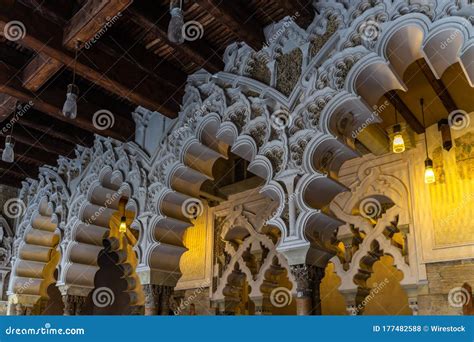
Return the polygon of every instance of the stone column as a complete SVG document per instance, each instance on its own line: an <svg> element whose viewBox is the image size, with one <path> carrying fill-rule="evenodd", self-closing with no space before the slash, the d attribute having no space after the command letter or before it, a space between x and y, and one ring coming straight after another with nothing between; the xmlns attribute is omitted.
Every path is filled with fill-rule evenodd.
<svg viewBox="0 0 474 342"><path fill-rule="evenodd" d="M314 267L313 282L313 309L312 314L315 315L322 315L321 299L320 294L320 288L321 282L324 277L325 273L325 269L323 268L318 267Z"/></svg>
<svg viewBox="0 0 474 342"><path fill-rule="evenodd" d="M321 315L320 286L321 281L324 276L324 269L311 265L301 264L299 265L294 265L290 267L291 271L294 276L297 283L297 289L296 287L297 295L296 301L297 311L297 315Z"/></svg>
<svg viewBox="0 0 474 342"><path fill-rule="evenodd" d="M82 313L82 309L84 305L86 299L87 298L82 296L76 295L67 294L62 296L62 298L64 305L64 315L67 316L81 315Z"/></svg>
<svg viewBox="0 0 474 342"><path fill-rule="evenodd" d="M21 316L25 315L25 308L22 304L18 303L16 304L15 305L15 315L17 316Z"/></svg>
<svg viewBox="0 0 474 342"><path fill-rule="evenodd" d="M169 315L170 313L170 299L173 292L173 288L169 286L162 286L160 300L161 307L159 311L161 315Z"/></svg>
<svg viewBox="0 0 474 342"><path fill-rule="evenodd" d="M173 291L173 288L169 286L150 284L143 285L143 290L145 294L145 315L169 315L170 305L170 298Z"/></svg>
<svg viewBox="0 0 474 342"><path fill-rule="evenodd" d="M148 284L144 284L146 285L143 285L143 289L145 296L145 315L149 316L150 315L157 315L158 313L159 301L159 285Z"/></svg>

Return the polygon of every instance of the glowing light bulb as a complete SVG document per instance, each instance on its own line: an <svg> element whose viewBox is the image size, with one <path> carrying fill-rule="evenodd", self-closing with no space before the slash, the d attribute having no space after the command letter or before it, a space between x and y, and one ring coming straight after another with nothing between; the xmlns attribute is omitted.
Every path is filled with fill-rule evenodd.
<svg viewBox="0 0 474 342"><path fill-rule="evenodd" d="M400 125L395 125L393 129L394 135L392 145L392 151L395 153L401 153L405 151L405 144L404 139L401 133L401 129Z"/></svg>
<svg viewBox="0 0 474 342"><path fill-rule="evenodd" d="M430 184L435 182L435 176L433 168L433 164L432 160L428 158L428 159L425 160L425 167L424 180L426 184Z"/></svg>
<svg viewBox="0 0 474 342"><path fill-rule="evenodd" d="M168 38L170 42L177 44L182 44L184 41L184 37L182 31L184 25L184 21L183 12L179 7L175 7L170 10L171 17L168 28Z"/></svg>
<svg viewBox="0 0 474 342"><path fill-rule="evenodd" d="M64 104L62 112L64 116L70 119L75 119L77 115L77 98L79 91L79 90L77 86L73 84L69 84L68 87L67 93L66 100Z"/></svg>
<svg viewBox="0 0 474 342"><path fill-rule="evenodd" d="M5 142L5 147L2 153L2 161L9 163L13 163L14 161L14 154L13 145L12 141L11 136L7 136Z"/></svg>
<svg viewBox="0 0 474 342"><path fill-rule="evenodd" d="M127 217L123 216L122 215L119 228L119 232L121 233L125 233L127 229L126 218Z"/></svg>

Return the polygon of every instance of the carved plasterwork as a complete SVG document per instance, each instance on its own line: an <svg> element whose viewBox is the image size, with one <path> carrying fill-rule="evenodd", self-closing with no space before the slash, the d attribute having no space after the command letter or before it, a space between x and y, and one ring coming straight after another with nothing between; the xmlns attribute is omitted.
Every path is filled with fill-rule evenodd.
<svg viewBox="0 0 474 342"><path fill-rule="evenodd" d="M213 209L214 225L213 281L211 287L212 293L211 300L215 303L232 300L233 296L229 294L241 285L231 283L239 275L244 278L251 291L248 295L254 299L269 296L265 292L268 286L277 288L278 284L271 284L268 277L271 272L276 280L280 274L288 278L293 279L286 261L276 250L277 237L274 231L265 225L266 220L270 217L275 209L275 203L257 194L253 191L248 191ZM242 299L235 298L237 303ZM232 285L234 290L229 290ZM294 284L292 290L296 290Z"/></svg>
<svg viewBox="0 0 474 342"><path fill-rule="evenodd" d="M162 136L154 151L148 151L139 141L124 143L97 136L91 148L77 146L74 158L60 158L57 167L44 168L38 180L26 180L19 195L26 206L25 214L20 218L13 248L13 258L17 257L20 246L43 197L62 237L59 248L68 253L81 219L80 215L88 201L87 194L107 174L114 185L127 184L130 199L136 213L135 225L144 228L136 249L144 279L172 287L180 276L179 258L187 250L182 245L182 234L191 223L176 210L187 200L199 196L199 186L213 177L209 172L218 158L226 158L228 150L249 162L249 171L264 179L263 194L277 203L276 209L265 223L280 230L281 238L276 249L286 256L290 264L304 264L308 255L324 261L333 256L335 235L340 224L329 209L331 201L341 192L358 190L340 184L336 178L343 163L359 155L355 148L362 145L353 132L372 115L378 99L389 90L407 90L401 80L408 65L420 58L426 59L435 76L440 78L451 64L460 63L468 81L474 85L474 74L469 66L474 34L469 22L472 18L467 1L437 0L424 5L414 1L365 0L361 1L318 1L313 4L318 13L307 30L300 28L289 16L265 29L268 44L260 51L255 51L244 43L232 43L225 51L223 72L212 75L202 69L189 77L178 117L169 132ZM158 136L157 128L150 124L149 114L136 115L138 136ZM179 232L179 238L170 242L162 231L172 224ZM440 50L436 48L451 35L458 37L457 43ZM161 261L171 255L176 271L170 273ZM421 40L407 40L404 31L421 36ZM177 185L181 181L188 181L194 188ZM397 47L402 56L393 56L393 46ZM396 215L404 222L405 209ZM376 87L365 83L368 79L376 81ZM404 202L388 196L399 206ZM199 167L189 161L203 162ZM64 267L72 267L67 258ZM204 154L207 160L196 160ZM370 146L361 149L364 154Z"/></svg>

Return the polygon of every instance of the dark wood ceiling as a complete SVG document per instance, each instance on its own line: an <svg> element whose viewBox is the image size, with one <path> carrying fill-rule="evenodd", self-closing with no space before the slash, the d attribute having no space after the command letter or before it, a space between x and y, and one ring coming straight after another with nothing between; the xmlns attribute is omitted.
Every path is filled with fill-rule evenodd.
<svg viewBox="0 0 474 342"><path fill-rule="evenodd" d="M133 139L135 126L130 113L139 105L172 118L177 116L187 75L203 68L213 73L223 69L222 57L226 47L236 41L244 41L255 49L260 49L264 42L263 27L288 15L298 14L297 21L300 26L307 27L313 19L312 0L184 0L185 21L196 20L203 26L203 37L195 41L187 41L180 45L173 44L166 38L169 19L169 0L0 0L0 33L12 21L20 22L24 27L24 37L14 40L0 35L0 110L1 148L9 131L4 129L8 123L14 122L15 160L14 164L0 163L0 184L18 186L23 178L36 176L39 165L54 164L58 155L73 156L75 144L90 146L96 133L125 141ZM76 83L79 87L78 116L72 121L61 114L67 85L72 82L74 65L76 72ZM92 118L99 109L113 112L115 125L102 131L94 126ZM74 64L75 46L78 39L83 43ZM100 34L93 43L91 39Z"/></svg>

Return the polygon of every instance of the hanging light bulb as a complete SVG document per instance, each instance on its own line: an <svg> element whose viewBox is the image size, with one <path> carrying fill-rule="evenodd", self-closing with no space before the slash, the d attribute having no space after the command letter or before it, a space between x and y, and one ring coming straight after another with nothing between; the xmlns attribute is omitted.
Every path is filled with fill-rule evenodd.
<svg viewBox="0 0 474 342"><path fill-rule="evenodd" d="M70 119L75 119L77 115L77 98L79 91L78 87L74 84L69 84L68 87L66 98L66 100L63 107L62 112L64 116Z"/></svg>
<svg viewBox="0 0 474 342"><path fill-rule="evenodd" d="M422 97L420 100L420 104L422 113L423 125L425 128L425 147L426 155L425 166L424 177L424 181L426 184L430 184L435 183L436 179L433 167L433 161L429 158L428 151L427 136L425 120L424 107L424 100Z"/></svg>
<svg viewBox="0 0 474 342"><path fill-rule="evenodd" d="M10 135L6 137L5 143L5 147L2 153L2 161L9 163L13 163L14 161L14 149L13 151L14 143L12 142L12 138Z"/></svg>
<svg viewBox="0 0 474 342"><path fill-rule="evenodd" d="M170 13L171 17L168 28L168 38L170 42L177 44L182 44L184 41L184 37L182 31L184 24L184 17L182 9L182 0L179 6L177 6L175 1L171 0L170 5Z"/></svg>
<svg viewBox="0 0 474 342"><path fill-rule="evenodd" d="M73 79L72 83L68 85L67 90L66 100L63 107L62 111L63 115L69 119L75 119L77 116L77 99L79 92L79 88L75 85L76 67L78 52L80 48L80 43L81 42L77 41L75 53L75 56L73 70Z"/></svg>
<svg viewBox="0 0 474 342"><path fill-rule="evenodd" d="M392 149L394 153L401 153L405 151L405 144L404 139L401 133L401 126L397 123L393 128L394 137L393 138Z"/></svg>
<svg viewBox="0 0 474 342"><path fill-rule="evenodd" d="M426 184L430 184L435 182L435 176L433 166L433 161L429 158L428 157L425 161L425 165L424 180Z"/></svg>
<svg viewBox="0 0 474 342"><path fill-rule="evenodd" d="M119 228L119 232L121 233L125 233L127 230L126 218L127 217L123 216L122 215Z"/></svg>
<svg viewBox="0 0 474 342"><path fill-rule="evenodd" d="M401 126L402 125L398 124L397 110L395 106L395 124L393 127L393 135L394 133L392 144L392 151L395 153L401 153L405 151L405 144L403 136L401 133L402 131Z"/></svg>

